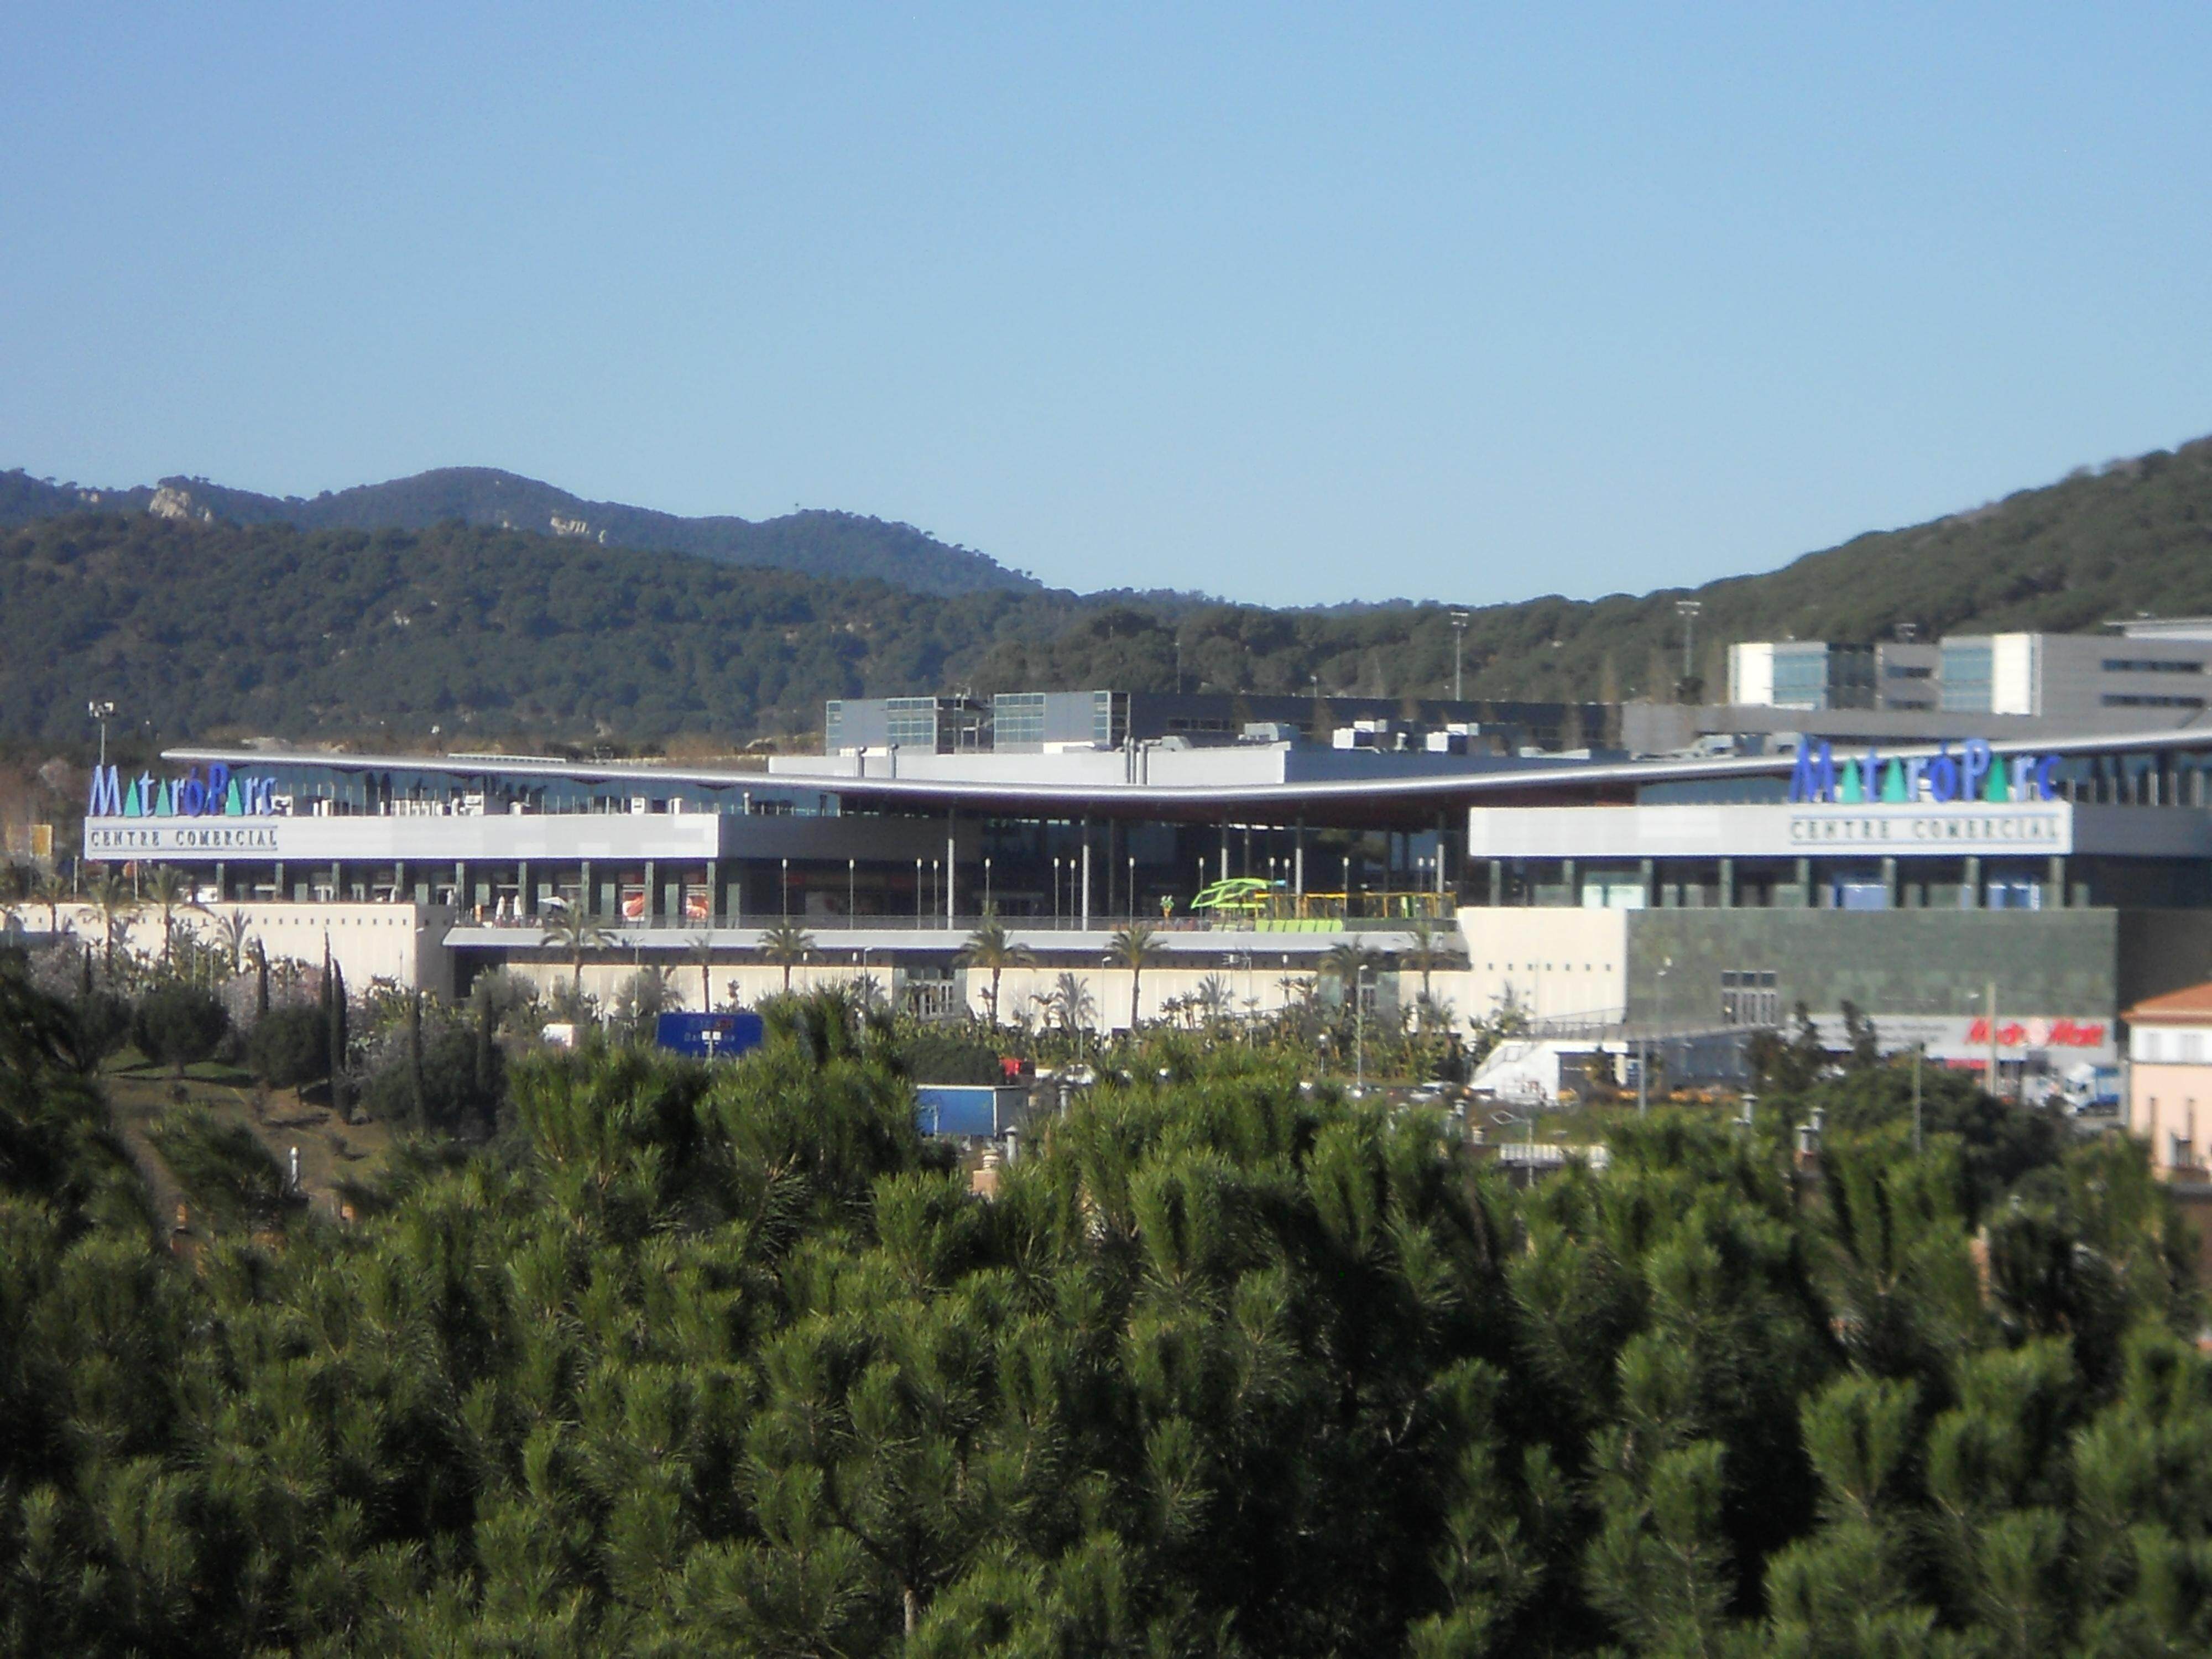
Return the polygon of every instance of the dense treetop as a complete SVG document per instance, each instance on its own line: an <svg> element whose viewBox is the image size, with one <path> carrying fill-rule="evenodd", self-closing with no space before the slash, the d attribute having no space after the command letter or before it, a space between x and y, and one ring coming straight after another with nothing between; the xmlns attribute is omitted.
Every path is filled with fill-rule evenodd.
<svg viewBox="0 0 2212 1659"><path fill-rule="evenodd" d="M1038 1131L988 1200L914 1132L911 1093L876 1024L833 992L775 1006L765 1049L713 1068L612 1045L521 1061L489 1141L416 1143L338 1223L288 1199L266 1154L183 1111L155 1133L204 1216L188 1252L170 1255L68 1037L73 1015L0 963L0 1648L20 1653L1046 1655L2130 1655L2203 1652L2212 1641L2212 1377L2182 1238L2137 1146L2009 1134L2005 1159L1972 1165L1992 1109L1936 1087L1924 1154L1911 1152L1902 1073L1770 1081L1757 1131L1674 1111L1619 1124L1608 1172L1571 1168L1523 1193L1493 1177L1437 1115L1348 1101L1281 1054L1159 1037ZM1832 1124L1817 1173L1792 1164L1790 1121L1818 1103Z"/></svg>

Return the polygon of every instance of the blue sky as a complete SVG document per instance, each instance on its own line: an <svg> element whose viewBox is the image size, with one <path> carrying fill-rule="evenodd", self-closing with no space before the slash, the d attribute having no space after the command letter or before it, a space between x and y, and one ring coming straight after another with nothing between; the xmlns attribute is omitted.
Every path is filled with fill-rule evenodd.
<svg viewBox="0 0 2212 1659"><path fill-rule="evenodd" d="M2090 464L2212 433L2211 7L2191 7L702 8L137 8L12 6L0 27L0 465L109 484L180 472L301 495L444 464L498 465L594 496L696 514L836 507L904 520L1063 585L1194 587L1279 604L1407 595L1474 601L1688 584L1982 501Z"/></svg>

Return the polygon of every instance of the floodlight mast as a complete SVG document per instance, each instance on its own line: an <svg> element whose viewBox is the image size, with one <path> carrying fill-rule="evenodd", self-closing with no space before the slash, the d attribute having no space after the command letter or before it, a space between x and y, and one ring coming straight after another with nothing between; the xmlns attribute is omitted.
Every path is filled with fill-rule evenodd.
<svg viewBox="0 0 2212 1659"><path fill-rule="evenodd" d="M1454 702L1463 701L1462 653L1464 637L1471 618L1468 611L1455 608L1449 614L1455 635Z"/></svg>
<svg viewBox="0 0 2212 1659"><path fill-rule="evenodd" d="M98 765L104 774L106 766L106 744L108 722L116 714L116 705L112 701L95 699L88 702L88 714L99 726Z"/></svg>
<svg viewBox="0 0 2212 1659"><path fill-rule="evenodd" d="M1685 682L1692 677L1694 624L1703 608L1702 602L1693 599L1677 599L1674 606L1683 622L1683 657L1682 677Z"/></svg>

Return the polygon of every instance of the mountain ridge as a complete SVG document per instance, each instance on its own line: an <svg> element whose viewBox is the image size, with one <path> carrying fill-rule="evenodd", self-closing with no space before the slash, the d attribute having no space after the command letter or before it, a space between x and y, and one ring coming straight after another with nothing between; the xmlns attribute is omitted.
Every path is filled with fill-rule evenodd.
<svg viewBox="0 0 2212 1659"><path fill-rule="evenodd" d="M0 529L0 605L14 648L0 659L0 741L75 742L88 697L117 698L172 737L258 733L325 740L470 740L732 744L817 732L823 699L938 692L1092 689L1434 698L1449 695L1459 656L1469 699L1581 702L1718 694L1731 641L1790 638L1871 641L1910 622L1929 639L1947 632L2093 629L2116 617L2212 612L2212 438L2135 458L1904 529L1869 532L1764 573L1632 595L1469 605L1463 641L1444 604L1320 611L1272 609L1182 596L995 588L945 597L901 591L882 580L768 569L733 584L723 563L443 519L422 531L235 524L186 488L160 513L113 499L94 502L0 473L0 509L59 501L82 510ZM1702 605L1686 674L1680 599Z"/></svg>
<svg viewBox="0 0 2212 1659"><path fill-rule="evenodd" d="M274 496L180 476L118 490L34 478L20 469L0 474L0 527L84 510L151 513L159 516L248 525L284 523L302 530L395 528L420 531L449 520L482 527L527 531L639 551L680 553L733 565L780 568L821 577L877 579L919 592L945 597L989 591L1042 592L1043 584L974 550L945 543L911 525L835 510L811 509L758 521L726 514L690 518L621 503L586 500L550 484L494 467L447 467L311 497Z"/></svg>

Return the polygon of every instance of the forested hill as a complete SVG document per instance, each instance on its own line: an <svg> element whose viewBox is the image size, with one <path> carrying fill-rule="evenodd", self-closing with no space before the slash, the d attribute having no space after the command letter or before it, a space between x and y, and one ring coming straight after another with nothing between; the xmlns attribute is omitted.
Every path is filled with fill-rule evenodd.
<svg viewBox="0 0 2212 1659"><path fill-rule="evenodd" d="M725 745L765 734L818 734L824 699L949 690L1174 688L1208 690L1380 696L1447 696L1452 684L1452 629L1443 605L1286 612L1155 596L1079 595L1031 587L933 597L866 580L826 580L442 520L422 530L321 530L96 511L0 530L0 607L9 647L0 658L0 738L58 744L82 738L88 696L115 697L168 740L248 734L421 742L567 742L653 745L684 734ZM2212 612L2212 441L2198 441L1921 526L1864 536L1770 573L1702 587L1697 669L1717 692L1727 641L1778 636L1870 641L1909 621L1930 634L1970 628L2093 629L2112 617ZM1585 602L1552 599L1474 609L1466 641L1466 689L1476 698L1671 696L1680 667L1677 589Z"/></svg>
<svg viewBox="0 0 2212 1659"><path fill-rule="evenodd" d="M449 520L481 526L529 530L618 548L684 553L734 564L776 568L820 576L875 579L921 592L950 596L989 591L1035 591L1041 585L973 550L945 544L910 526L847 513L808 510L757 522L731 516L687 518L617 503L586 501L542 483L493 468L446 468L309 498L270 496L184 477L123 490L98 489L33 478L21 470L0 474L0 525L16 525L94 507L242 525L283 523L304 529L423 529Z"/></svg>

